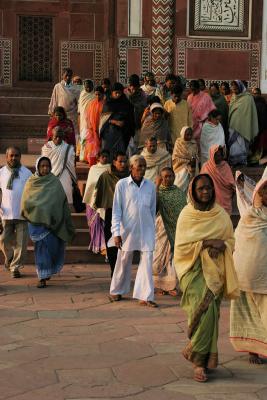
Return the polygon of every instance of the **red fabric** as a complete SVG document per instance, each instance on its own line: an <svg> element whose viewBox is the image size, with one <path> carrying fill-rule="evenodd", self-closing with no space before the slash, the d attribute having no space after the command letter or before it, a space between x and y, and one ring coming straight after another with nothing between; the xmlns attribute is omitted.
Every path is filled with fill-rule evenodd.
<svg viewBox="0 0 267 400"><path fill-rule="evenodd" d="M53 135L52 130L56 127L58 126L62 128L64 132L64 141L67 143L75 146L76 145L75 132L73 124L71 120L67 119L62 121L58 121L56 117L52 117L49 122L48 124L47 133L47 140L51 140Z"/></svg>
<svg viewBox="0 0 267 400"><path fill-rule="evenodd" d="M222 161L219 165L215 165L214 156L220 146L218 145L214 145L210 147L209 156L209 160L202 166L201 173L207 173L213 180L215 188L216 198L216 202L220 205L231 215L232 211L232 200L233 194L235 190L235 181L231 169L229 165L226 161Z"/></svg>
<svg viewBox="0 0 267 400"><path fill-rule="evenodd" d="M209 112L216 109L216 108L211 98L207 93L200 91L199 93L195 95L191 94L188 96L187 101L190 106L192 111L193 125L193 131L194 139L195 139L199 142L201 134L202 127L204 123L208 117Z"/></svg>
<svg viewBox="0 0 267 400"><path fill-rule="evenodd" d="M88 123L88 130L86 136L85 154L85 158L88 162L90 166L91 166L97 163L97 155L100 150L101 142L100 144L99 129L100 116L103 108L104 100L100 101L97 99L95 99L90 102L86 112L86 115Z"/></svg>

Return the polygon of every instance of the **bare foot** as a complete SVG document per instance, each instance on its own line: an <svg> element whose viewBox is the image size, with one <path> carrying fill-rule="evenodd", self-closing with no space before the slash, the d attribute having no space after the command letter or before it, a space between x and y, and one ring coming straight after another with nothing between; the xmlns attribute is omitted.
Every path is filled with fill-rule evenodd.
<svg viewBox="0 0 267 400"><path fill-rule="evenodd" d="M194 377L193 379L198 382L202 383L207 381L208 380L207 376L205 372L205 368L201 367L195 367L194 370Z"/></svg>
<svg viewBox="0 0 267 400"><path fill-rule="evenodd" d="M259 365L263 364L263 360L260 358L258 354L254 353L249 353L249 363L251 364L255 364Z"/></svg>

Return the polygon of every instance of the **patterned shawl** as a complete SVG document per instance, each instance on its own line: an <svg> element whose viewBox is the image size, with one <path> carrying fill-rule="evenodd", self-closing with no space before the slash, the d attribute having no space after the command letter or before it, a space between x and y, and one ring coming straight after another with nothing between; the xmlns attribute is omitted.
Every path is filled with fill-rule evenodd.
<svg viewBox="0 0 267 400"><path fill-rule="evenodd" d="M174 185L169 187L164 187L162 184L159 189L158 196L158 201L159 211L162 217L164 225L171 247L172 251L174 247L175 234L176 228L176 224L181 211L185 206L187 204L186 200L186 196L183 191Z"/></svg>

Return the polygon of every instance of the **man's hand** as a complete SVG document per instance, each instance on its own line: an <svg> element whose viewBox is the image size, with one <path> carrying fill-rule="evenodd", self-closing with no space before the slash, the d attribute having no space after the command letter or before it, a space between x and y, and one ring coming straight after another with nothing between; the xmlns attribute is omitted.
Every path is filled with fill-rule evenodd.
<svg viewBox="0 0 267 400"><path fill-rule="evenodd" d="M115 246L120 249L122 248L122 240L121 236L115 236L114 239Z"/></svg>
<svg viewBox="0 0 267 400"><path fill-rule="evenodd" d="M157 189L158 189L162 182L162 179L160 175L159 174L156 178L155 183Z"/></svg>

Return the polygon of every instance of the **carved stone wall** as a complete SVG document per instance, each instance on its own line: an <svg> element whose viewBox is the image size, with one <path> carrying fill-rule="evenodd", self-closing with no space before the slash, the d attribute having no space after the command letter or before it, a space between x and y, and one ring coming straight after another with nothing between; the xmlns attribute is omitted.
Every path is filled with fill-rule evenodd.
<svg viewBox="0 0 267 400"><path fill-rule="evenodd" d="M118 80L123 83L127 83L127 79L130 74L134 72L144 76L145 72L152 70L151 69L151 43L150 39L140 38L125 38L123 39L119 39L118 44L119 59L119 63ZM132 59L132 65L129 64Z"/></svg>
<svg viewBox="0 0 267 400"><path fill-rule="evenodd" d="M186 38L177 38L177 49L176 72L190 79L204 78L208 84L214 81L230 81L234 79L243 79L248 81L248 87L259 86L260 78L260 43L254 42L237 40L233 41L219 40L192 39Z"/></svg>
<svg viewBox="0 0 267 400"><path fill-rule="evenodd" d="M152 5L152 70L154 74L158 77L162 79L166 74L172 70L173 66L173 49L174 27L175 4L175 0L153 0Z"/></svg>
<svg viewBox="0 0 267 400"><path fill-rule="evenodd" d="M60 45L60 68L59 79L61 79L63 69L71 66L71 67L75 72L75 74L80 75L84 78L92 79L98 83L104 78L105 68L105 56L104 45L102 42L86 41L62 41Z"/></svg>
<svg viewBox="0 0 267 400"><path fill-rule="evenodd" d="M188 0L189 20L189 34L192 36L228 36L249 38L251 33L250 31L251 25L251 0Z"/></svg>
<svg viewBox="0 0 267 400"><path fill-rule="evenodd" d="M7 86L11 86L12 84L12 39L6 38L0 38L0 73L1 85Z"/></svg>

